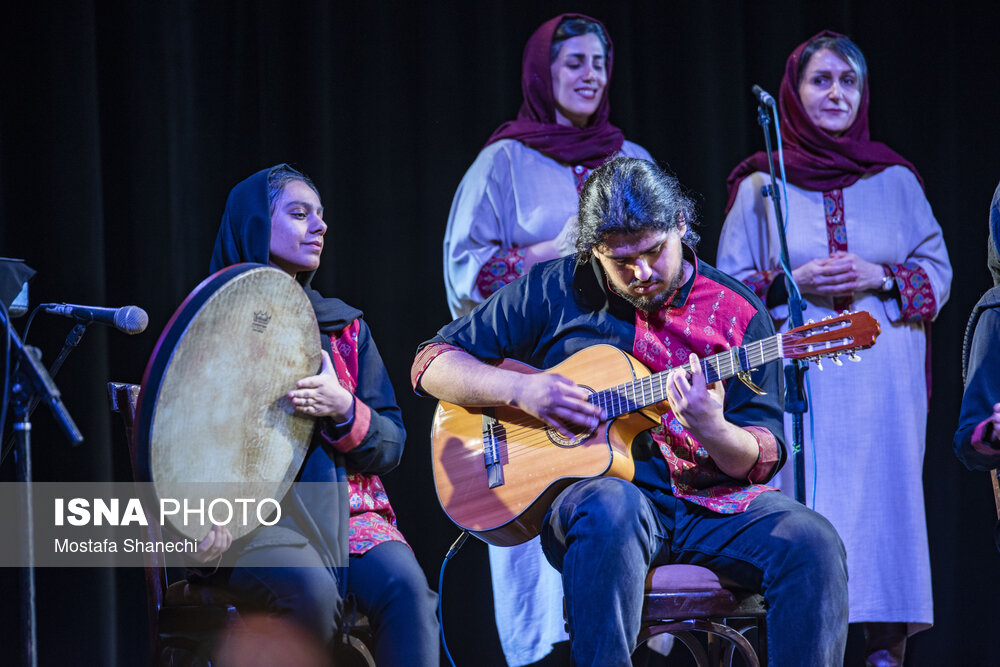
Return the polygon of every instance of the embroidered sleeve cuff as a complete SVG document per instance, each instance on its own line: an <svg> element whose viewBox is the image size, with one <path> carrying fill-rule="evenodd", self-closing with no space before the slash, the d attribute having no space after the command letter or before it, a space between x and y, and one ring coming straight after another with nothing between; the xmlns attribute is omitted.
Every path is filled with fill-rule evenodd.
<svg viewBox="0 0 1000 667"><path fill-rule="evenodd" d="M752 483L763 483L771 477L778 460L778 447L777 440L771 432L764 428L753 426L742 427L756 439L759 449L758 459L747 475L747 480Z"/></svg>
<svg viewBox="0 0 1000 667"><path fill-rule="evenodd" d="M918 321L931 321L937 313L937 305L932 285L925 270L912 260L904 263L890 266L899 294L900 319L907 322Z"/></svg>
<svg viewBox="0 0 1000 667"><path fill-rule="evenodd" d="M366 404L355 398L354 413L354 418L347 433L340 437L335 438L324 428L321 433L331 446L341 452L347 452L359 446L368 432L371 422L371 410Z"/></svg>
<svg viewBox="0 0 1000 667"><path fill-rule="evenodd" d="M431 362L438 356L448 351L455 350L460 350L463 348L446 343L432 343L426 346L419 351L411 367L411 383L414 391L417 395L424 396L429 396L420 388L420 380L423 374Z"/></svg>
<svg viewBox="0 0 1000 667"><path fill-rule="evenodd" d="M752 289L762 302L767 303L770 307L771 303L768 300L769 292L776 277L783 272L780 270L767 270L756 272L745 278L743 282Z"/></svg>
<svg viewBox="0 0 1000 667"><path fill-rule="evenodd" d="M527 251L522 248L508 248L500 250L485 263L477 276L476 287L484 299L502 287L524 274L524 257Z"/></svg>
<svg viewBox="0 0 1000 667"><path fill-rule="evenodd" d="M971 436L971 443L973 448L978 452L985 455L994 456L1000 453L1000 449L993 446L988 440L991 435L991 419L988 418L977 425Z"/></svg>

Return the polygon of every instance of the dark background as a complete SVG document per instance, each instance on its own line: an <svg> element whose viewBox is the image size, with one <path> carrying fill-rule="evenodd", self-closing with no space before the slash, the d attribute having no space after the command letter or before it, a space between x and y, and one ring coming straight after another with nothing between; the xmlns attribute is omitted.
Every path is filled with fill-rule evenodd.
<svg viewBox="0 0 1000 667"><path fill-rule="evenodd" d="M870 63L872 137L888 143L918 166L956 268L951 297L933 328L934 386L924 475L937 624L911 639L908 665L1000 664L1000 633L995 630L1000 571L992 536L994 512L987 475L965 471L951 451L961 394L960 343L970 308L989 284L985 261L988 204L999 177L997 11L975 3L829 2L478 2L474 3L132 2L93 1L17 4L4 8L0 31L0 255L22 258L39 272L31 287L32 304L49 301L146 308L151 326L135 338L94 326L56 379L87 441L69 450L45 409L34 415L35 478L44 481L129 479L120 424L107 412L106 380L138 382L161 329L182 300L204 277L226 194L237 181L266 166L287 160L313 176L322 194L331 231L315 286L364 310L394 381L410 435L402 467L385 477L401 525L435 588L441 559L457 532L438 508L431 479L427 435L434 402L413 396L407 375L414 348L448 320L441 270L441 241L453 190L492 129L515 114L520 102L520 59L524 41L541 22L563 11L582 11L604 20L616 45L611 119L701 196L701 256L712 261L723 216L726 174L741 159L764 145L749 90L755 82L776 95L786 57L797 44L825 27L847 33L861 46ZM145 663L142 580L140 571L38 570L38 619L40 664L136 665ZM457 664L499 665L485 546L472 539L447 569L444 599L445 627ZM13 661L18 638L15 571L2 572L1 662ZM51 363L72 323L44 314L32 326L31 338ZM854 633L847 663L861 664ZM891 545L894 535L882 535L870 547ZM878 386L858 387L877 400Z"/></svg>

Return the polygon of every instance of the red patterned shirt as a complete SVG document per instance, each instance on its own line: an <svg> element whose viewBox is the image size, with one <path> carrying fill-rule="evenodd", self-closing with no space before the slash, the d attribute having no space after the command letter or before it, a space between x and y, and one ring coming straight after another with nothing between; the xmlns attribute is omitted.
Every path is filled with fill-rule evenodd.
<svg viewBox="0 0 1000 667"><path fill-rule="evenodd" d="M687 298L682 304L650 314L636 309L635 341L632 354L655 372L683 365L691 353L704 358L743 344L743 333L758 310L744 296L704 275L696 274ZM723 514L744 511L751 501L763 492L775 489L754 482L768 479L779 459L777 439L767 429L753 426L741 427L756 437L760 450L758 460L747 476L748 484L734 484L733 480L720 471L705 449L683 426L669 409L662 417L660 425L651 432L670 470L670 485L674 495Z"/></svg>
<svg viewBox="0 0 1000 667"><path fill-rule="evenodd" d="M381 543L389 541L406 542L396 525L396 517L382 483L377 475L354 473L348 476L350 513L349 520L349 548L352 555L362 554ZM358 333L360 329L360 320L355 320L338 334L330 336L333 353L331 359L335 367L340 384L354 395L357 384L358 362ZM370 409L355 398L355 416L349 433L338 440L338 449L348 449L343 446L345 440L355 439L367 431L370 420Z"/></svg>

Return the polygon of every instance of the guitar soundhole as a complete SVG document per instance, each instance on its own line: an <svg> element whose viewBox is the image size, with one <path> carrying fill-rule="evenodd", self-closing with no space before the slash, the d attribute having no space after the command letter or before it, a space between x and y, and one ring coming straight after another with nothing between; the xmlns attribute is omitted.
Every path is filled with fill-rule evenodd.
<svg viewBox="0 0 1000 667"><path fill-rule="evenodd" d="M560 433L548 427L546 434L551 443L559 447L566 448L572 448L590 439L594 434L596 429L592 429L585 432L578 433L571 438L566 437ZM584 385L577 385L594 395L595 391L591 388Z"/></svg>
<svg viewBox="0 0 1000 667"><path fill-rule="evenodd" d="M594 431L577 434L571 439L567 438L560 433L551 429L547 429L546 433L550 441L556 446L566 448L572 448L584 442L590 438Z"/></svg>

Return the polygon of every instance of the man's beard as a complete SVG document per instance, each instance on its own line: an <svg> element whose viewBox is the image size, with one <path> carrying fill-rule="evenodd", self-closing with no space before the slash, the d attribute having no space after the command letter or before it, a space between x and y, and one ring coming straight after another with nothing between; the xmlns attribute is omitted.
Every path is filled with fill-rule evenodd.
<svg viewBox="0 0 1000 667"><path fill-rule="evenodd" d="M683 263L679 268L675 276L667 284L667 288L656 294L651 296L637 296L627 293L619 293L619 295L634 307L648 313L654 313L660 310L674 295L683 283L684 274Z"/></svg>

